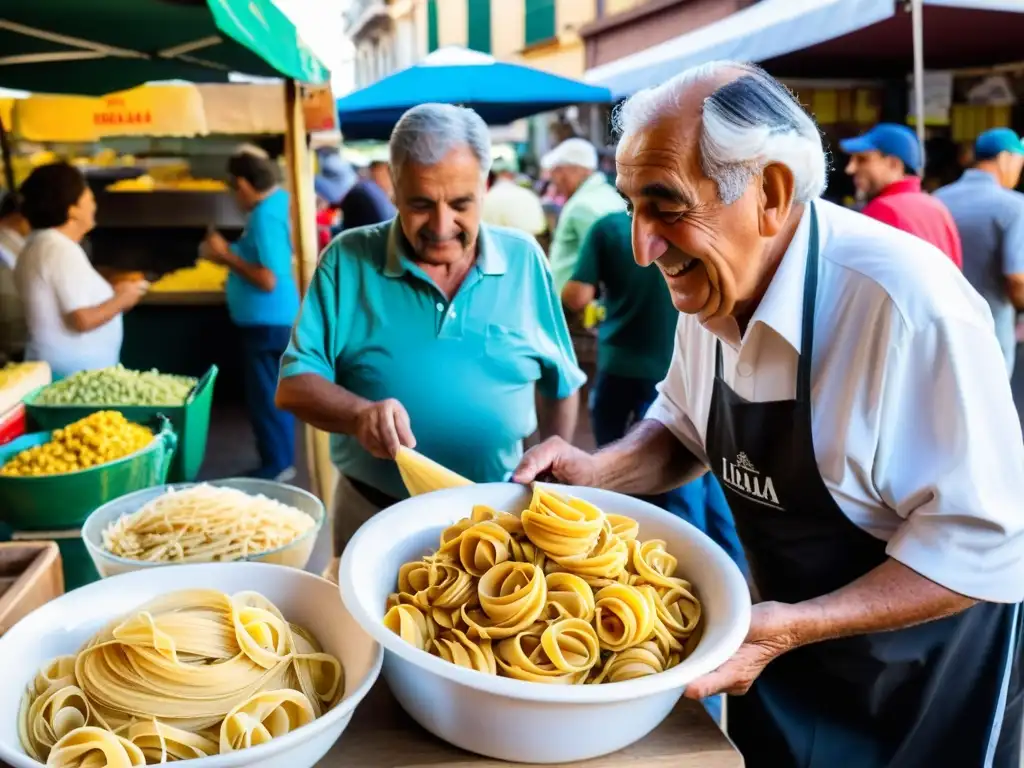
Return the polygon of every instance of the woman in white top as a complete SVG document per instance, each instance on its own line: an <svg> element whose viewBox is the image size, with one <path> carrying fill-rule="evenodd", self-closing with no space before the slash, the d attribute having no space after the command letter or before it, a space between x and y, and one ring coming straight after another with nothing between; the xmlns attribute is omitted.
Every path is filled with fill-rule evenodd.
<svg viewBox="0 0 1024 768"><path fill-rule="evenodd" d="M25 357L29 360L43 360L49 364L55 377L65 377L78 371L116 365L119 361L123 332L121 313L136 305L149 285L144 281L127 281L112 287L93 267L79 242L95 227L96 201L81 172L64 162L35 168L20 189L23 199L22 211L34 230L16 263L15 280L24 305L28 336Z"/></svg>

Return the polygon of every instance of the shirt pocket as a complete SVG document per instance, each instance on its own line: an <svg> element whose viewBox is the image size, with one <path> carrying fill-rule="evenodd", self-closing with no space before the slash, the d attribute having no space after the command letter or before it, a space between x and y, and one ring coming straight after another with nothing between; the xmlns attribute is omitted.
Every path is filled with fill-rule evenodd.
<svg viewBox="0 0 1024 768"><path fill-rule="evenodd" d="M499 383L511 386L524 386L535 382L541 377L541 368L537 352L524 331L489 322L484 329L483 340L484 358L481 363Z"/></svg>

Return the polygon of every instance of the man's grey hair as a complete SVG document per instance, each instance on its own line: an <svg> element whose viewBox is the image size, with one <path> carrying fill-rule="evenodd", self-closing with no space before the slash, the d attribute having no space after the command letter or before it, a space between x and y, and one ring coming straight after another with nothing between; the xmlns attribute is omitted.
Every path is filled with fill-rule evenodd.
<svg viewBox="0 0 1024 768"><path fill-rule="evenodd" d="M492 163L490 132L484 120L472 109L440 103L429 103L414 107L405 112L393 129L389 144L391 172L396 181L401 175L404 166L408 161L429 166L437 164L451 151L462 146L467 146L479 162L482 179L486 179Z"/></svg>
<svg viewBox="0 0 1024 768"><path fill-rule="evenodd" d="M828 160L817 125L785 86L755 65L726 61L717 61L691 68L662 84L640 91L625 102L615 116L616 127L624 140L641 130L653 121L678 108L686 91L693 86L728 71L739 71L738 78L718 88L704 100L700 143L701 163L704 174L716 183L721 201L730 205L742 196L751 178L767 165L777 163L786 166L793 173L796 201L807 202L821 195L826 188Z"/></svg>

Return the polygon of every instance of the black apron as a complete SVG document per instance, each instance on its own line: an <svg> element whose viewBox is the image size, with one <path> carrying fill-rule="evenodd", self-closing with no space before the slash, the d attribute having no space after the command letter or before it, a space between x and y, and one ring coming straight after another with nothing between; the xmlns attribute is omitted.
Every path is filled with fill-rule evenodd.
<svg viewBox="0 0 1024 768"><path fill-rule="evenodd" d="M980 603L959 615L902 630L827 641L799 648L769 663L746 696L729 698L728 731L744 756L748 768L1017 768L1020 764L1022 696L1017 646L1021 620L1020 605ZM814 317L819 255L817 214L812 204L810 242L804 283L802 339L795 400L751 404L736 394L723 381L721 343L716 343L716 375L707 429L707 453L728 500L750 562L755 585L762 599L793 603L820 596L852 582L885 561L885 543L855 526L836 504L819 473L813 446L810 396Z"/></svg>

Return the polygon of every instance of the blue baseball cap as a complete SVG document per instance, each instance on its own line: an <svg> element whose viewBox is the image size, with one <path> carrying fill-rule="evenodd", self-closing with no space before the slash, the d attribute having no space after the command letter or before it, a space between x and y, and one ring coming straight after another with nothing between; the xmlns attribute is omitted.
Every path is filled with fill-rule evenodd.
<svg viewBox="0 0 1024 768"><path fill-rule="evenodd" d="M976 160L987 160L995 158L1004 151L1014 154L1024 154L1024 145L1016 132L1009 128L996 128L981 133L976 139L974 152Z"/></svg>
<svg viewBox="0 0 1024 768"><path fill-rule="evenodd" d="M879 123L868 132L860 136L840 141L840 148L848 154L854 154L874 151L899 158L907 168L917 173L921 170L922 152L916 133L907 126L893 123Z"/></svg>

